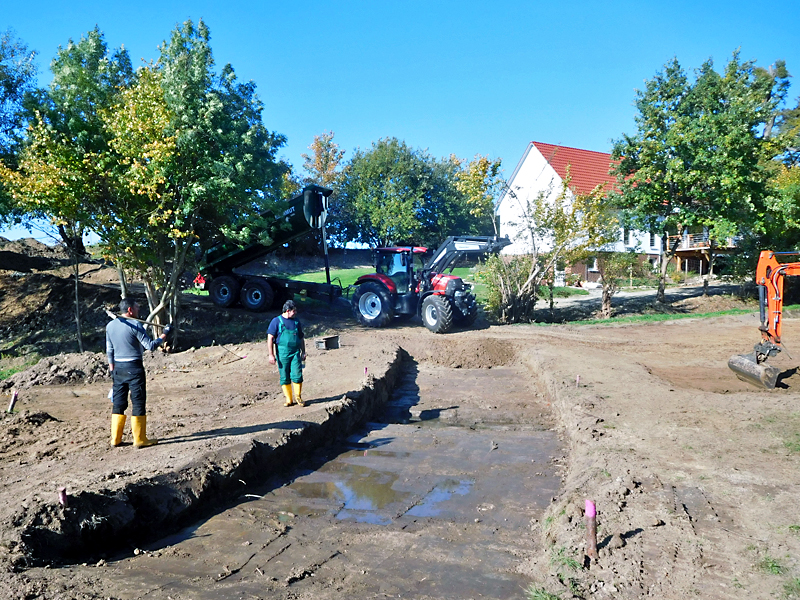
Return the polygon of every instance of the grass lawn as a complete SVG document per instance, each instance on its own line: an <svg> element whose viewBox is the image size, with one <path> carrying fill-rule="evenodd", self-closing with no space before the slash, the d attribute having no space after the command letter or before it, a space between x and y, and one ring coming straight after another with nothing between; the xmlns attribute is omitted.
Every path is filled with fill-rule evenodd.
<svg viewBox="0 0 800 600"><path fill-rule="evenodd" d="M346 295L348 287L354 285L358 278L374 272L372 266L346 269L331 269L330 274L332 283L341 283ZM476 279L475 270L469 267L454 268L452 274L457 276L473 286L473 290L479 303L485 304L488 297L488 287ZM287 274L275 273L273 276L298 281L305 281L315 283L326 283L326 277L324 269L320 269L299 274ZM555 297L567 297L573 295L588 295L587 291L579 288L565 287L558 287L553 289ZM209 292L190 289L185 292L208 296ZM548 291L543 288L540 294L541 299L548 297Z"/></svg>

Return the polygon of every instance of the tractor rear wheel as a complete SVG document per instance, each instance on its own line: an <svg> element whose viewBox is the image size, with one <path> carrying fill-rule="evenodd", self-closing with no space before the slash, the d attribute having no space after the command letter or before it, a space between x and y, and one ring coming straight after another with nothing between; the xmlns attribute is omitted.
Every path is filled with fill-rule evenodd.
<svg viewBox="0 0 800 600"><path fill-rule="evenodd" d="M273 289L268 282L257 279L249 279L241 289L240 300L244 308L256 312L260 312L266 310L272 306L274 295Z"/></svg>
<svg viewBox="0 0 800 600"><path fill-rule="evenodd" d="M445 333L451 329L453 321L453 310L449 299L443 296L437 295L430 295L423 301L422 308L422 319L425 326L433 333Z"/></svg>
<svg viewBox="0 0 800 600"><path fill-rule="evenodd" d="M233 277L228 275L213 278L209 288L209 295L213 303L218 306L224 308L232 306L237 301L239 293L240 285L238 281Z"/></svg>
<svg viewBox="0 0 800 600"><path fill-rule="evenodd" d="M368 281L359 286L353 296L352 303L353 312L358 321L366 326L375 327L382 327L388 325L394 317L394 312L390 294L384 286L378 283Z"/></svg>

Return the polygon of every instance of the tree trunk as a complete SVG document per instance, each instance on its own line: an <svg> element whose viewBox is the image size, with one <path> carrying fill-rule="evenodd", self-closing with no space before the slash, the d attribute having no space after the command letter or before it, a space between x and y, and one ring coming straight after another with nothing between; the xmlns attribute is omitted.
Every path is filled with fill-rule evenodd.
<svg viewBox="0 0 800 600"><path fill-rule="evenodd" d="M75 284L74 290L75 300L75 311L76 331L78 347L78 352L83 353L81 319L81 309L79 287L79 255L73 252L70 252L73 259L73 273Z"/></svg>
<svg viewBox="0 0 800 600"><path fill-rule="evenodd" d="M656 298L656 302L665 303L665 293L667 270L669 264L676 254L677 248L681 241L680 236L675 236L675 242L671 248L668 246L668 236L666 231L662 236L662 246L665 250L662 256L662 262L660 271L659 284Z"/></svg>
<svg viewBox="0 0 800 600"><path fill-rule="evenodd" d="M703 290L703 296L708 296L709 282L712 276L716 253L715 252L715 244L713 240L710 240L709 249L709 256L708 271L704 279Z"/></svg>
<svg viewBox="0 0 800 600"><path fill-rule="evenodd" d="M603 318L611 318L613 312L612 307L612 301L613 293L610 285L606 283L605 278L603 281L602 296L601 313Z"/></svg>
<svg viewBox="0 0 800 600"><path fill-rule="evenodd" d="M120 293L121 299L125 299L128 295L128 291L127 282L124 271L121 266L117 262L117 271L120 284Z"/></svg>

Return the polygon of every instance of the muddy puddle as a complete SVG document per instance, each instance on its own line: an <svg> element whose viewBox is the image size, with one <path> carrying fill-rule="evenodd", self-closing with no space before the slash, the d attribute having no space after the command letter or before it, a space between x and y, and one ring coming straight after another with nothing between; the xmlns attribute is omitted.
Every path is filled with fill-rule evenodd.
<svg viewBox="0 0 800 600"><path fill-rule="evenodd" d="M103 579L119 576L117 594L121 598L342 598L402 597L415 598L524 598L528 581L514 570L523 558L537 550L530 532L530 520L540 518L561 483L552 458L563 452L556 434L538 422L523 423L518 415L492 413L491 397L500 389L525 401L530 395L525 374L511 367L488 369L450 369L411 363L384 414L349 439L303 458L297 470L257 488L249 486L235 506L141 550L136 556L110 562L103 569Z"/></svg>

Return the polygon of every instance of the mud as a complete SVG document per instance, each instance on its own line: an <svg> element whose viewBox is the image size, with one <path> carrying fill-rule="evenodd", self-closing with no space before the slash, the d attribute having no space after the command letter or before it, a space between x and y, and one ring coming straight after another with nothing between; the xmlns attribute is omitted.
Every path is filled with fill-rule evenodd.
<svg viewBox="0 0 800 600"><path fill-rule="evenodd" d="M163 441L147 450L108 447L108 381L101 379L22 387L16 413L0 421L0 598L274 597L317 598L408 596L423 598L477 597L490 587L469 578L477 571L507 597L526 597L525 587L566 597L602 598L791 598L800 595L800 521L795 507L800 488L800 385L796 361L786 352L770 360L783 371L776 390L761 391L737 379L726 367L729 355L749 351L758 338L756 307L749 314L646 324L489 327L435 337L414 321L378 331L361 330L343 311L309 304L301 315L313 335L340 335L340 350L310 350L304 392L308 407L284 408L259 333L272 315L217 310L196 299L183 314L194 341L206 336L217 343L168 355L154 354L148 362L148 432ZM354 518L384 512L368 510L350 480L338 488L316 453L369 417L356 403L365 390L376 390L404 351L418 363L420 402L397 403L392 418L397 424L351 440L335 457L383 491L371 500L384 506L392 523L383 525ZM560 437L554 463L531 463L526 475L505 475L489 458L500 455L507 442L518 456L527 451L506 441L529 431L533 437L550 429ZM518 504L506 522L490 518L502 503L488 497L499 488L513 496L546 477L560 478L542 503ZM417 445L375 445L391 427L418 428L415 441L431 457L437 448L449 448L442 463L418 459L412 476L403 474L403 454L417 451ZM666 311L687 313L744 305L728 293L704 299L689 290ZM599 559L587 560L583 507L587 498L597 503ZM465 447L436 430L458 427L478 441ZM798 317L787 313L783 326L787 345L800 336ZM63 549L95 531L76 564ZM305 498L297 484L319 492L328 477L330 495ZM68 359L38 372L76 373ZM0 325L17 337L22 331L0 313ZM302 441L339 417L341 426ZM305 472L287 478L286 473L309 458ZM110 514L122 526L102 533ZM68 507L57 502L60 487L67 487ZM3 339L19 348L26 345L25 336ZM128 508L112 513L98 499ZM407 515L412 501L425 515ZM465 522L461 508L479 514ZM468 455L469 469L457 465L462 455ZM485 477L487 497L476 493Z"/></svg>
<svg viewBox="0 0 800 600"><path fill-rule="evenodd" d="M441 399L464 406L472 403L442 384L442 378L454 375L440 368L407 362L391 403L380 419L341 443L306 457L298 469L241 498L240 502L208 520L142 549L142 555L108 563L103 570L124 575L124 582L106 590L122 597L190 597L195 599L237 595L277 598L312 597L370 597L379 596L517 598L528 580L516 570L519 558L535 551L536 541L517 533L527 529L532 518L540 518L560 485L559 468L551 459L561 455L558 436L535 422L524 426L507 424L476 427L468 420L452 418L446 423L433 415ZM475 369L461 374L464 379L487 381L486 373ZM495 373L495 382L511 373Z"/></svg>

